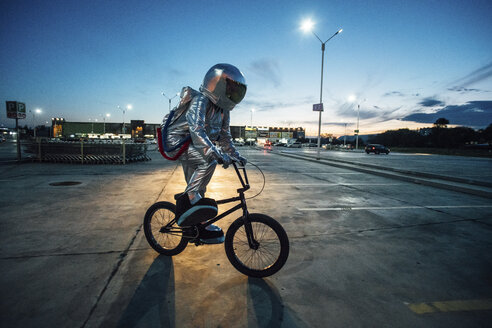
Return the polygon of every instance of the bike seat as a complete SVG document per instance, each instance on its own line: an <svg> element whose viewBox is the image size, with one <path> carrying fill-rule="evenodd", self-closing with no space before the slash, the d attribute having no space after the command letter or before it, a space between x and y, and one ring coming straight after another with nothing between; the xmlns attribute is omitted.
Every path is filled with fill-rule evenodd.
<svg viewBox="0 0 492 328"><path fill-rule="evenodd" d="M175 200L179 200L177 199L179 198L185 193L183 192L181 193L175 194L174 197Z"/></svg>

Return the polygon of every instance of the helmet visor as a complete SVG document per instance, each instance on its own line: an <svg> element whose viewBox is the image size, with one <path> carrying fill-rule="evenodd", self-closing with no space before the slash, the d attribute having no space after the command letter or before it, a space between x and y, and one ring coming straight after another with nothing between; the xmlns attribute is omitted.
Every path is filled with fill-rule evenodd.
<svg viewBox="0 0 492 328"><path fill-rule="evenodd" d="M239 82L237 82L229 78L226 78L226 95L230 100L236 104L237 104L242 101L246 93L246 89L247 89L246 85Z"/></svg>

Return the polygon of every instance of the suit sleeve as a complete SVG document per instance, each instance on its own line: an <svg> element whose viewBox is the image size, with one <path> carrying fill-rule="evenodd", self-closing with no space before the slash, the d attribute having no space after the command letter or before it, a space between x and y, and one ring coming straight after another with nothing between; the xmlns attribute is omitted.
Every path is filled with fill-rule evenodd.
<svg viewBox="0 0 492 328"><path fill-rule="evenodd" d="M209 163L222 157L220 150L213 144L207 135L205 128L205 121L207 106L209 105L209 101L205 96L199 95L194 97L186 114L186 116L193 145L204 158Z"/></svg>
<svg viewBox="0 0 492 328"><path fill-rule="evenodd" d="M232 140L232 136L230 130L230 111L226 110L224 110L224 114L221 131L220 130L219 146L221 147L222 151L237 159L239 159L240 154L239 154L235 148Z"/></svg>

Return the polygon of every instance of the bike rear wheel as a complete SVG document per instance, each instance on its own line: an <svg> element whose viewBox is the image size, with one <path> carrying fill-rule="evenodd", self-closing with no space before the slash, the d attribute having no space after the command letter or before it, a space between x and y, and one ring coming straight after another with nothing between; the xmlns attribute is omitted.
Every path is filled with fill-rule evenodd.
<svg viewBox="0 0 492 328"><path fill-rule="evenodd" d="M176 207L174 204L167 202L157 202L150 207L147 211L144 218L144 231L146 239L152 248L161 254L169 256L177 255L184 250L188 242L187 238L183 238L183 231L175 223L171 226L167 227L170 222L175 218Z"/></svg>
<svg viewBox="0 0 492 328"><path fill-rule="evenodd" d="M286 262L289 254L289 242L287 234L281 225L275 220L267 215L259 214L249 214L248 219L256 245L252 248L248 242L247 231L247 224L243 218L239 218L232 223L227 232L225 240L225 249L227 257L233 266L239 271L247 276L260 278L272 275L280 270Z"/></svg>

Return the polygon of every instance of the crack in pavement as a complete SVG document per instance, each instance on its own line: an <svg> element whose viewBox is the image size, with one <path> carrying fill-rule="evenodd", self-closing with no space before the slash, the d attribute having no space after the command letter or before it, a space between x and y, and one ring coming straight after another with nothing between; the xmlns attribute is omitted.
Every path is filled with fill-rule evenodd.
<svg viewBox="0 0 492 328"><path fill-rule="evenodd" d="M121 253L125 251L126 250L112 250L108 251L90 252L67 253L42 254L28 255L18 255L4 256L0 256L0 260L6 260L25 259L45 257L55 257L72 256L95 255L103 255L115 253ZM133 252L137 251L148 250L148 248L133 248L135 249L130 249L126 252Z"/></svg>
<svg viewBox="0 0 492 328"><path fill-rule="evenodd" d="M129 243L125 250L120 254L118 262L116 263L105 284L103 288L97 298L88 315L86 319L80 328L84 328L87 324L98 305L103 296L112 280L117 273L129 251L131 247L135 241L139 233L142 229L143 223L141 223ZM170 174L168 179L157 197L154 202L156 202L164 191L176 170L179 165L179 161Z"/></svg>
<svg viewBox="0 0 492 328"><path fill-rule="evenodd" d="M289 239L300 239L312 237L321 237L326 236L358 234L368 232L380 231L389 230L397 230L418 227L424 226L441 225L455 223L463 222L480 223L488 224L480 221L477 219L459 219L457 220L447 221L431 222L415 224L396 226L390 226L374 228L369 228L358 230L350 230L330 233L314 234L307 234L300 236L289 236Z"/></svg>

